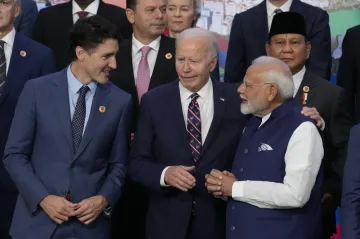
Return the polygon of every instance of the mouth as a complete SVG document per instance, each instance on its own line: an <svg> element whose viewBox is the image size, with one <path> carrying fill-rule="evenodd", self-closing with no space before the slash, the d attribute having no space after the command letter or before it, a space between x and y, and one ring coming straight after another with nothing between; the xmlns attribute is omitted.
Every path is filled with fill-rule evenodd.
<svg viewBox="0 0 360 239"><path fill-rule="evenodd" d="M178 24L182 24L184 22L180 21L174 21L171 23Z"/></svg>
<svg viewBox="0 0 360 239"><path fill-rule="evenodd" d="M248 101L245 97L240 95L241 100L241 104L246 104Z"/></svg>
<svg viewBox="0 0 360 239"><path fill-rule="evenodd" d="M110 71L109 69L105 70L102 70L102 71L107 77L109 75Z"/></svg>
<svg viewBox="0 0 360 239"><path fill-rule="evenodd" d="M285 62L288 62L294 60L290 58L282 58L281 60Z"/></svg>

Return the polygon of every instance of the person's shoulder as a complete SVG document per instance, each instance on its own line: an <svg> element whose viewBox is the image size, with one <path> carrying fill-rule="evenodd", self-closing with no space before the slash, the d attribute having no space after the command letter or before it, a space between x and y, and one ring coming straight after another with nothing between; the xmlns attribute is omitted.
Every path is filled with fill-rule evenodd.
<svg viewBox="0 0 360 239"><path fill-rule="evenodd" d="M299 0L295 0L299 2L297 3L302 6L305 10L304 12L309 16L316 17L318 17L324 14L328 15L327 14L327 11L319 7L311 5L311 4L306 3ZM319 15L314 15L317 14Z"/></svg>
<svg viewBox="0 0 360 239"><path fill-rule="evenodd" d="M17 32L15 36L15 38L17 38L20 40L21 44L24 44L29 52L33 52L35 55L40 56L44 55L48 55L53 52L52 51L50 48L34 40L20 32Z"/></svg>
<svg viewBox="0 0 360 239"><path fill-rule="evenodd" d="M344 90L341 87L317 75L311 71L307 69L306 73L307 77L311 78L311 82L318 86L324 92L330 93L332 95L336 93L338 94L342 92Z"/></svg>
<svg viewBox="0 0 360 239"><path fill-rule="evenodd" d="M347 36L352 38L353 37L357 37L355 38L360 39L360 25L358 25L353 27L352 27L347 30L346 34Z"/></svg>
<svg viewBox="0 0 360 239"><path fill-rule="evenodd" d="M34 88L42 89L50 87L52 85L58 85L59 81L64 80L66 80L66 71L65 69L60 71L46 75L35 78L28 80L26 84L31 86Z"/></svg>
<svg viewBox="0 0 360 239"><path fill-rule="evenodd" d="M49 7L42 8L39 12L39 17L43 18L46 17L52 18L57 16L58 14L62 13L68 9L72 10L71 9L68 5L71 4L67 2L65 3L57 4L53 6Z"/></svg>
<svg viewBox="0 0 360 239"><path fill-rule="evenodd" d="M131 98L131 95L123 90L116 86L110 81L106 83L106 87L108 87L109 88L111 93L111 97L112 97L119 99L127 99L127 100Z"/></svg>
<svg viewBox="0 0 360 239"><path fill-rule="evenodd" d="M354 126L351 128L351 135L353 136L355 133L355 136L360 137L360 124L358 124Z"/></svg>
<svg viewBox="0 0 360 239"><path fill-rule="evenodd" d="M123 8L116 6L115 5L102 2L101 4L105 11L107 11L110 15L110 13L117 14L121 14L121 15L125 14L125 10Z"/></svg>

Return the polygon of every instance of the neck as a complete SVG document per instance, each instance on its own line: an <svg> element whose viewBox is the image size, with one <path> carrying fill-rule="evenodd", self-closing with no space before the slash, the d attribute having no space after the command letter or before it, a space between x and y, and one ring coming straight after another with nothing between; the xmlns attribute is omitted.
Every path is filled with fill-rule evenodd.
<svg viewBox="0 0 360 239"><path fill-rule="evenodd" d="M77 60L71 64L71 70L73 74L76 78L78 80L84 85L87 85L91 83L92 81L92 80L85 72L82 68L81 64L82 63Z"/></svg>
<svg viewBox="0 0 360 239"><path fill-rule="evenodd" d="M8 28L0 30L0 39L2 39L12 31L13 27L13 25L9 26Z"/></svg>
<svg viewBox="0 0 360 239"><path fill-rule="evenodd" d="M275 109L281 105L283 103L274 103L270 105L270 107L259 111L259 112L254 113L254 116L262 118L269 114Z"/></svg>
<svg viewBox="0 0 360 239"><path fill-rule="evenodd" d="M288 0L269 0L270 3L277 7L280 7L285 4Z"/></svg>
<svg viewBox="0 0 360 239"><path fill-rule="evenodd" d="M148 45L155 40L158 36L151 36L153 37L146 36L142 34L134 28L133 31L134 29L134 37L140 42L145 45Z"/></svg>
<svg viewBox="0 0 360 239"><path fill-rule="evenodd" d="M303 68L303 66L301 67L291 69L291 72L293 76L300 72Z"/></svg>
<svg viewBox="0 0 360 239"><path fill-rule="evenodd" d="M176 39L177 37L180 33L181 32L174 32L170 30L169 33L169 37L172 38Z"/></svg>

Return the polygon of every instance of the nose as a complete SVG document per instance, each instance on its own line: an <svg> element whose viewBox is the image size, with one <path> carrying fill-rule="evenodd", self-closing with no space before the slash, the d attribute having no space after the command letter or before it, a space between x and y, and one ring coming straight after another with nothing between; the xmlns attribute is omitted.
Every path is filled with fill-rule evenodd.
<svg viewBox="0 0 360 239"><path fill-rule="evenodd" d="M190 63L187 61L185 61L183 67L183 71L186 72L190 72L191 70Z"/></svg>
<svg viewBox="0 0 360 239"><path fill-rule="evenodd" d="M245 86L244 82L242 82L238 88L237 91L239 94L244 94L246 89Z"/></svg>
<svg viewBox="0 0 360 239"><path fill-rule="evenodd" d="M289 42L286 42L283 49L281 50L284 52L292 52L292 48Z"/></svg>
<svg viewBox="0 0 360 239"><path fill-rule="evenodd" d="M181 16L181 12L179 8L177 10L176 8L175 15L176 17L180 17Z"/></svg>
<svg viewBox="0 0 360 239"><path fill-rule="evenodd" d="M115 56L114 56L110 58L108 66L112 69L116 69L117 68L117 64Z"/></svg>
<svg viewBox="0 0 360 239"><path fill-rule="evenodd" d="M156 17L157 19L161 19L165 16L163 15L167 13L166 12L162 12L162 10L160 9L156 9Z"/></svg>

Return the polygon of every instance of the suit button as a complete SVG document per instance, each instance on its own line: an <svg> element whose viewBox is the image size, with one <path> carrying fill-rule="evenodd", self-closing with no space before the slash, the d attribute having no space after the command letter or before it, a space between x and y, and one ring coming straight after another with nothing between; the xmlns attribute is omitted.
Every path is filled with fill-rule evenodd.
<svg viewBox="0 0 360 239"><path fill-rule="evenodd" d="M240 172L243 172L244 171L243 168L240 168Z"/></svg>
<svg viewBox="0 0 360 239"><path fill-rule="evenodd" d="M244 152L246 155L248 153L248 149L245 149Z"/></svg>
<svg viewBox="0 0 360 239"><path fill-rule="evenodd" d="M235 230L235 226L231 226L230 230L231 228L231 231L233 231Z"/></svg>
<svg viewBox="0 0 360 239"><path fill-rule="evenodd" d="M232 208L234 211L236 207L233 205Z"/></svg>

